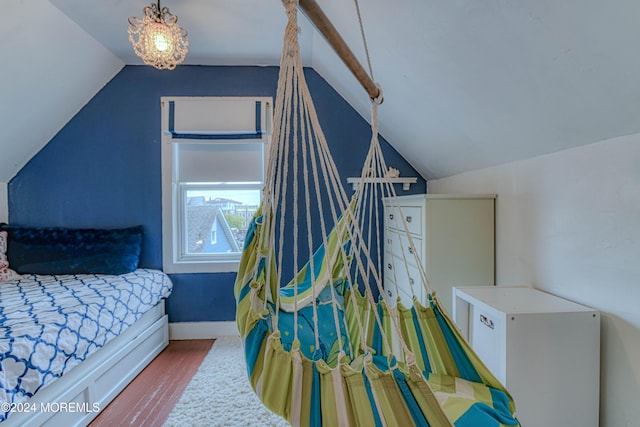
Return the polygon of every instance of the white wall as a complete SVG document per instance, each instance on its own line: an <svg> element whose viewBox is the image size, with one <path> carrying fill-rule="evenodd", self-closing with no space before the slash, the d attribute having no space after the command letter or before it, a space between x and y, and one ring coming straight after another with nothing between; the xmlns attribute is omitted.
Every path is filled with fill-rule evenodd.
<svg viewBox="0 0 640 427"><path fill-rule="evenodd" d="M0 182L0 222L8 222L8 202L7 183Z"/></svg>
<svg viewBox="0 0 640 427"><path fill-rule="evenodd" d="M0 182L7 182L110 80L122 69L124 63L89 35L68 17L47 1L33 0L23 0L18 2L3 2L3 25L0 29L0 55L2 62L0 69L0 125L3 135L0 145ZM126 39L126 21L122 31Z"/></svg>
<svg viewBox="0 0 640 427"><path fill-rule="evenodd" d="M598 309L602 311L601 389L600 426L605 427L635 426L640 418L640 263L640 133L504 165L470 172L428 182L429 193L497 193L496 210L496 272L498 285L530 285Z"/></svg>

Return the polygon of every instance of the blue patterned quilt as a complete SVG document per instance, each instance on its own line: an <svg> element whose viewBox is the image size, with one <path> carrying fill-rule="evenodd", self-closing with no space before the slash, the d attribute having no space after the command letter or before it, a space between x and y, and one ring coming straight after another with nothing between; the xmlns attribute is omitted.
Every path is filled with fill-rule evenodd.
<svg viewBox="0 0 640 427"><path fill-rule="evenodd" d="M0 402L23 402L43 387L61 376L122 332L172 291L172 284L168 276L157 270L139 269L131 273L120 275L24 275L22 280L0 283ZM7 413L0 413L0 421L6 419Z"/></svg>

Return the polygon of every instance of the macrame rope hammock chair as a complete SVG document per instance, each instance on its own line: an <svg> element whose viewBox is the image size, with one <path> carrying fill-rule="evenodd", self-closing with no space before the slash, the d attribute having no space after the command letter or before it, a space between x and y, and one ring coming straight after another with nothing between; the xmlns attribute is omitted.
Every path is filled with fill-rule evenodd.
<svg viewBox="0 0 640 427"><path fill-rule="evenodd" d="M381 97L372 100L372 139L362 170L361 182L351 199L347 196L320 125L306 81L298 47L297 0L284 0L287 18L274 115L274 131L261 205L248 231L235 288L237 307L237 325L243 341L248 374L251 386L266 406L295 426L494 426L519 425L514 417L515 407L510 395L473 352L431 292L426 308L415 297L413 307L387 303L384 296L380 240L385 224L380 203L382 197L396 198L393 186L382 178L387 170L378 139L377 110ZM410 256L419 267L420 281L411 286L423 286L428 293L427 276L415 254L405 254L405 269ZM407 223L395 225L407 230Z"/></svg>

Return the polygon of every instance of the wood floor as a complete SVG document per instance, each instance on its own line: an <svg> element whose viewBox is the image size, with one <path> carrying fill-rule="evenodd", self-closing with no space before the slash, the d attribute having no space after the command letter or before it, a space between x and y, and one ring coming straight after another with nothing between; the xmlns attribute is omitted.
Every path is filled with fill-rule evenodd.
<svg viewBox="0 0 640 427"><path fill-rule="evenodd" d="M210 349L215 340L181 340L179 341L170 341L167 347L115 398L90 425L90 427L123 426L150 427L162 426Z"/></svg>

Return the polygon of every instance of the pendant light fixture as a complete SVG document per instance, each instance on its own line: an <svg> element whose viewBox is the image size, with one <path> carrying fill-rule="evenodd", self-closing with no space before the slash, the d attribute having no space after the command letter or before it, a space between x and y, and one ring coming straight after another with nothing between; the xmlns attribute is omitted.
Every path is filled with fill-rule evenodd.
<svg viewBox="0 0 640 427"><path fill-rule="evenodd" d="M137 56L141 58L145 64L150 65L158 69L166 69L171 70L184 61L188 50L189 42L187 38L187 31L177 25L178 17L172 14L167 7L161 7L160 0L144 8L142 18L130 17L128 29L129 39Z"/></svg>

